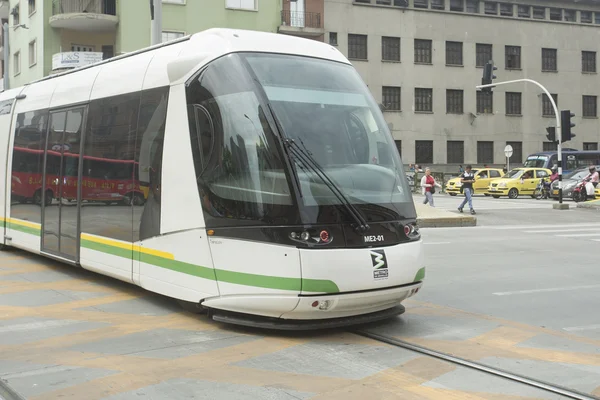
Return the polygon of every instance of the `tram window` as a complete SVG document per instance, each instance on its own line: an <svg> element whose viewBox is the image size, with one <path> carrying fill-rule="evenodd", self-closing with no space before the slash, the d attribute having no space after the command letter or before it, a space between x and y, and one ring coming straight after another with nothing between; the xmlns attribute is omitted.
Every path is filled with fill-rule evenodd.
<svg viewBox="0 0 600 400"><path fill-rule="evenodd" d="M196 104L194 107L194 111L196 118L196 127L198 134L198 145L200 149L200 155L203 171L206 167L214 145L214 131L212 122L209 111L203 106Z"/></svg>
<svg viewBox="0 0 600 400"><path fill-rule="evenodd" d="M143 205L134 203L134 241L141 240L160 235L161 175L162 171L163 145L169 93L169 86L145 91L142 94L139 123L136 138L135 159L136 163L132 165L134 180L139 183L145 198Z"/></svg>

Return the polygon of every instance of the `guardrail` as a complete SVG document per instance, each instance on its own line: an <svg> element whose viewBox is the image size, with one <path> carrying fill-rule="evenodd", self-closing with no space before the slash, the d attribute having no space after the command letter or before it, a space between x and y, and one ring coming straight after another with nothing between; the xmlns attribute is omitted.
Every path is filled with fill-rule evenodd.
<svg viewBox="0 0 600 400"><path fill-rule="evenodd" d="M52 7L52 15L75 13L89 13L111 15L116 16L116 0L53 0Z"/></svg>
<svg viewBox="0 0 600 400"><path fill-rule="evenodd" d="M318 28L322 28L322 19L320 13L310 12L303 12L287 10L281 10L281 22L283 25L299 27Z"/></svg>

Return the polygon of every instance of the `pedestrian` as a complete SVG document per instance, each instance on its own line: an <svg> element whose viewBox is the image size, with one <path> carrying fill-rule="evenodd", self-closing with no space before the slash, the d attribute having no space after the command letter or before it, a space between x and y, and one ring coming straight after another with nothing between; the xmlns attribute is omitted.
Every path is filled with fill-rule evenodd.
<svg viewBox="0 0 600 400"><path fill-rule="evenodd" d="M471 171L472 167L471 165L467 165L464 173L460 176L462 185L462 191L464 192L465 198L459 206L458 211L462 213L464 207L468 202L471 214L476 214L473 208L472 201L473 187L473 183L475 179L474 173Z"/></svg>
<svg viewBox="0 0 600 400"><path fill-rule="evenodd" d="M441 187L441 185L436 182L434 178L431 174L431 170L427 167L425 170L425 174L421 180L421 186L423 189L425 197L423 204L427 204L429 202L431 207L435 207L434 206L433 194L435 193L435 186Z"/></svg>

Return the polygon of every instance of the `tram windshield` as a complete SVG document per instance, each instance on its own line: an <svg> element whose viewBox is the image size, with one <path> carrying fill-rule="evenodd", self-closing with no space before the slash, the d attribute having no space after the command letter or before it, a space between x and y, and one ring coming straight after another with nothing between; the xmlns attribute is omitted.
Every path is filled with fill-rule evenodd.
<svg viewBox="0 0 600 400"><path fill-rule="evenodd" d="M350 65L306 57L264 53L231 54L213 62L200 78L188 88L188 109L191 129L197 132L199 146L196 169L203 191L204 208L212 210L212 216L225 212L229 218L269 220L273 223L284 223L276 217L290 214L289 206L301 214L297 222L310 223L353 222L351 216L341 210L351 203L367 221L389 221L414 213L411 193L407 183L400 158L381 112L359 75ZM292 138L299 151L310 154L320 170L326 174L326 180L306 163L294 156L286 163L286 153L280 143ZM300 197L294 199L292 187L294 181L300 185ZM332 190L331 181L343 196Z"/></svg>

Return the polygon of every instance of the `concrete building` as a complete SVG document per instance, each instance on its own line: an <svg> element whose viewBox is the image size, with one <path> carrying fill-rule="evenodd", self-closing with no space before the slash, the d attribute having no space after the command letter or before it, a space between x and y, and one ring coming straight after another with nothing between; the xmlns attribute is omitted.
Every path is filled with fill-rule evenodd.
<svg viewBox="0 0 600 400"><path fill-rule="evenodd" d="M557 98L559 109L570 109L575 115L574 141L566 143L567 147L581 149L597 149L600 138L597 104L600 87L597 71L597 53L600 41L600 2L596 0L563 1L545 0L516 1L438 0L324 0L326 41L338 47L353 62L375 97L386 109L385 114L405 163L416 163L456 172L458 164L505 164L504 150L508 143L514 148L511 165L519 163L531 153L556 147L546 139L546 128L555 124L551 104L538 87L523 83L496 87L491 95L476 92L475 85L481 84L482 65L492 58L498 68L494 73L499 81L529 78L541 82Z"/></svg>
<svg viewBox="0 0 600 400"><path fill-rule="evenodd" d="M4 0L4 8L0 7L0 19L4 9L9 21L10 60L8 64L9 87L16 87L54 72L87 64L146 47L151 44L151 21L149 0ZM277 32L282 20L282 0L163 0L163 42L212 27L229 27L273 32Z"/></svg>

